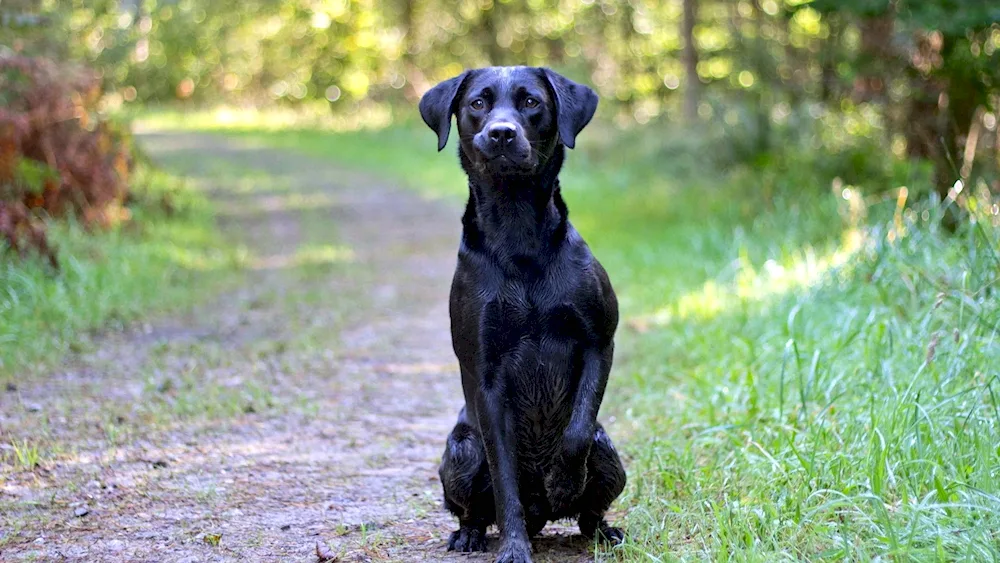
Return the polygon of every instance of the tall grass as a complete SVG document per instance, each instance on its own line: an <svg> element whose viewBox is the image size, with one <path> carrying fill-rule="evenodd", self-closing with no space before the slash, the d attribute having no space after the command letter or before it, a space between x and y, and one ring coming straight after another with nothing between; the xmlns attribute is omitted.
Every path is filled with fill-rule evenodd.
<svg viewBox="0 0 1000 563"><path fill-rule="evenodd" d="M625 559L645 560L666 552L698 558L756 560L869 560L881 558L988 561L999 557L1000 415L997 404L1000 312L994 289L1000 270L997 229L978 224L954 238L938 232L933 214L927 221L917 217L905 223L906 235L876 225L866 232L863 246L842 267L829 271L815 284L761 300L741 299L730 308L703 316L674 317L637 338L622 386L631 390L625 422L636 427L633 453L630 523L637 540L625 547Z"/></svg>
<svg viewBox="0 0 1000 563"><path fill-rule="evenodd" d="M204 275L213 270L224 271L235 263L231 249L222 242L213 224L210 210L198 195L183 188L179 180L160 172L151 171L138 177L136 190L139 196L148 200L147 205L133 205L131 220L107 232L89 232L71 220L52 224L49 235L58 251L60 269L56 272L38 259L21 259L0 249L0 380L15 381L36 368L59 362L67 351L86 349L94 331L117 328L154 311L185 306L205 295L195 284L205 284L211 277ZM169 213L159 202L171 201Z"/></svg>

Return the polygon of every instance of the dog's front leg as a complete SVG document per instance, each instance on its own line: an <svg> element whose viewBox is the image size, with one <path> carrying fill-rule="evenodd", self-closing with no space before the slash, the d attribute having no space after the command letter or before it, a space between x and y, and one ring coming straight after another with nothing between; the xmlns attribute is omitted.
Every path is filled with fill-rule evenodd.
<svg viewBox="0 0 1000 563"><path fill-rule="evenodd" d="M591 348L585 352L582 372L573 400L573 409L570 421L563 435L560 451L556 461L546 475L546 491L550 506L554 515L561 516L571 512L571 505L582 495L587 479L587 461L594 438L597 422L597 415L602 401L611 367L613 354L613 344L609 344L602 349Z"/></svg>
<svg viewBox="0 0 1000 563"><path fill-rule="evenodd" d="M493 385L484 385L480 392L477 408L481 432L484 442L494 493L497 523L500 530L501 545L496 563L531 563L531 546L527 534L523 508L519 496L515 434L513 415L507 405L502 383L493 380ZM483 378L482 382L489 382L492 378Z"/></svg>

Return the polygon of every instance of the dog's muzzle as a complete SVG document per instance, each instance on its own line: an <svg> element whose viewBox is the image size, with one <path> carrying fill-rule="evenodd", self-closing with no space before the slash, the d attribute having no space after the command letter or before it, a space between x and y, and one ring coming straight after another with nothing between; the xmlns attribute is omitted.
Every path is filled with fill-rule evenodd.
<svg viewBox="0 0 1000 563"><path fill-rule="evenodd" d="M530 145L517 124L507 121L498 121L488 125L473 138L473 145L482 156L487 165L496 165L502 168L511 167L522 168L532 166Z"/></svg>

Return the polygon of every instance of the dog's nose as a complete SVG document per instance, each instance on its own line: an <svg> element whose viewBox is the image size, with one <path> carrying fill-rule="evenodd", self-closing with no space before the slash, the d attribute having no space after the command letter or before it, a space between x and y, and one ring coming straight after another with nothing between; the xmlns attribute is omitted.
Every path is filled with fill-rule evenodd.
<svg viewBox="0 0 1000 563"><path fill-rule="evenodd" d="M505 146L511 144L515 138L516 134L516 129L514 125L510 123L498 123L491 126L488 131L488 136L492 142L501 146Z"/></svg>

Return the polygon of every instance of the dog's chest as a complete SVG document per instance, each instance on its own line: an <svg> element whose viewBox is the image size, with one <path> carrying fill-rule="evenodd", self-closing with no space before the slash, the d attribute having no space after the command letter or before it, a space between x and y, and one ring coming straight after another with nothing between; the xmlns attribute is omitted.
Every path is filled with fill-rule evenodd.
<svg viewBox="0 0 1000 563"><path fill-rule="evenodd" d="M509 355L507 361L503 362L507 384L507 397L514 409L520 454L526 461L543 462L554 453L553 449L559 442L572 414L574 396L580 377L581 366L579 348L577 344L569 340L544 337L540 340L527 339Z"/></svg>
<svg viewBox="0 0 1000 563"><path fill-rule="evenodd" d="M568 367L570 356L588 337L589 327L587 321L572 301L560 292L541 283L532 284L513 280L504 282L499 288L484 300L481 317L481 340L487 361L492 362L513 358L526 369L536 364L543 375L549 375Z"/></svg>
<svg viewBox="0 0 1000 563"><path fill-rule="evenodd" d="M482 320L482 344L485 349L487 362L500 368L496 376L502 378L511 405L516 412L518 433L523 445L543 455L547 444L555 443L568 422L572 409L573 397L582 369L582 352L588 329L586 320L572 302L559 296L556 291L511 280L484 305Z"/></svg>

